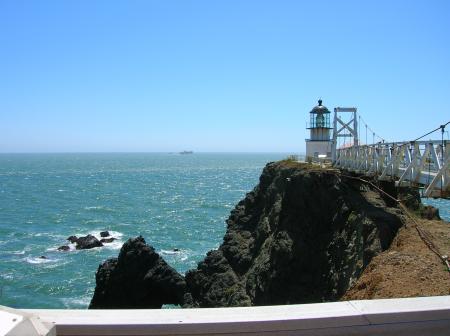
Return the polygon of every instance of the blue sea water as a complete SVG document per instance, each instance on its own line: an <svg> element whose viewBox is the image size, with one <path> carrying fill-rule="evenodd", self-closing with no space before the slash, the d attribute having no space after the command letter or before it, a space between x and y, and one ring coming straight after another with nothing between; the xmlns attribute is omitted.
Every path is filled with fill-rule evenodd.
<svg viewBox="0 0 450 336"><path fill-rule="evenodd" d="M167 154L0 154L0 305L25 308L86 308L92 296L95 285L95 273L99 264L109 257L116 257L122 244L129 238L141 235L174 267L181 273L195 267L208 251L219 246L225 231L225 220L236 203L257 184L260 173L267 162L285 158L287 154L210 154L202 153L189 155ZM67 244L66 238L71 235L98 234L106 229L118 240L99 248L88 250L75 250L72 245L69 252L56 251L59 246ZM450 201L426 199L426 203L439 207L443 219L450 220Z"/></svg>
<svg viewBox="0 0 450 336"><path fill-rule="evenodd" d="M190 155L168 154L106 154L0 154L0 305L25 308L86 308L90 301L95 285L95 273L99 264L109 257L116 257L122 244L129 238L141 235L174 267L182 273L194 267L204 256L206 252L219 246L225 231L225 220L236 203L257 184L260 173L267 162L285 158L287 154L215 154L197 153ZM98 234L107 229L117 240L100 248L88 250L75 250L72 245L69 252L56 251L58 247L67 244L66 238L71 235Z"/></svg>
<svg viewBox="0 0 450 336"><path fill-rule="evenodd" d="M422 203L426 205L430 205L435 207L439 209L439 213L442 220L449 222L450 222L450 200L437 198L438 199L428 198L422 198Z"/></svg>

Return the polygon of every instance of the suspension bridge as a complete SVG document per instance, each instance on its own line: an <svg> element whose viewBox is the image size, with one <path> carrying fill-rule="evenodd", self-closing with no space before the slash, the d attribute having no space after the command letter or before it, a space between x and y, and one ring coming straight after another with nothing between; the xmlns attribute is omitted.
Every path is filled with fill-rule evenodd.
<svg viewBox="0 0 450 336"><path fill-rule="evenodd" d="M353 137L353 145L337 147L334 152L333 165L338 168L367 175L375 176L380 180L395 180L397 185L402 186L406 185L422 188L424 197L439 197L448 198L450 194L450 147L444 139L445 128L450 122L448 122L412 141L394 142L387 142L383 139L376 143L360 145L358 136ZM441 130L441 140L419 141L421 139ZM372 131L372 137L375 138L376 133ZM335 115L335 120L339 122L339 118ZM365 128L371 130L366 124Z"/></svg>
<svg viewBox="0 0 450 336"><path fill-rule="evenodd" d="M310 112L311 120L310 126L311 138L306 140L307 152L307 157L320 159L331 160L334 167L344 170L374 177L380 180L394 180L397 186L410 186L420 188L424 197L450 198L450 142L448 138L448 134L445 130L450 123L449 121L411 141L391 142L376 133L364 120L355 107L335 107L332 128L329 120L331 112L319 100L319 104ZM365 131L365 143L361 144L361 125ZM432 136L441 139L427 140L423 139ZM372 136L372 143L367 139ZM332 138L329 133L332 129ZM447 139L443 138L447 133Z"/></svg>

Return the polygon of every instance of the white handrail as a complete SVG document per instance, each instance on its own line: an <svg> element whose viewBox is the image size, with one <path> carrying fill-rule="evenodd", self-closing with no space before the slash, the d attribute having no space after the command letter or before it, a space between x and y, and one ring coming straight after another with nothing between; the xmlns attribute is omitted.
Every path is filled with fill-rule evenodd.
<svg viewBox="0 0 450 336"><path fill-rule="evenodd" d="M377 175L379 179L388 179L397 180L399 185L406 183L417 184L423 185L425 190L425 196L436 196L445 197L450 185L450 146L448 143L443 150L441 142L435 141L419 141L411 143L381 143L369 145L354 146L342 148L336 150L336 159L334 163L334 167L369 175Z"/></svg>
<svg viewBox="0 0 450 336"><path fill-rule="evenodd" d="M376 300L349 301L314 304L229 308L142 310L25 310L40 317L41 319L55 323L58 335L223 335L373 335L448 335L450 328L450 296Z"/></svg>

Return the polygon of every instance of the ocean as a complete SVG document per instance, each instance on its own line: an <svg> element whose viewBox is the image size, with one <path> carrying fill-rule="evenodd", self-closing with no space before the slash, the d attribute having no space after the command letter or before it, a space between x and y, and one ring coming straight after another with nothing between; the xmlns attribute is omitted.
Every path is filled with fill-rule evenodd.
<svg viewBox="0 0 450 336"><path fill-rule="evenodd" d="M87 308L95 287L95 273L99 264L106 259L117 256L121 246L128 238L142 235L174 268L183 273L196 266L208 251L219 246L226 228L225 220L236 203L257 184L260 173L267 162L285 158L288 154L208 154L204 153L184 154L103 154L0 154L0 305L25 308ZM71 235L98 235L106 229L117 240L102 247L88 250L75 250L73 245L68 252L56 251L59 246L68 244L66 238Z"/></svg>
<svg viewBox="0 0 450 336"><path fill-rule="evenodd" d="M121 246L128 238L140 235L162 255L169 264L182 273L196 266L208 251L219 246L226 228L225 220L236 203L257 184L261 171L267 162L286 158L287 154L241 153L237 154L211 153L177 154L149 153L93 154L0 154L0 305L21 308L87 308L95 287L95 273L99 264L108 258L117 256ZM83 235L92 234L98 237L106 229L117 240L102 247L88 250L77 250L65 240L71 235ZM440 207L441 216L450 222L450 201L427 199L425 203ZM63 245L69 245L70 250L64 253L56 249Z"/></svg>

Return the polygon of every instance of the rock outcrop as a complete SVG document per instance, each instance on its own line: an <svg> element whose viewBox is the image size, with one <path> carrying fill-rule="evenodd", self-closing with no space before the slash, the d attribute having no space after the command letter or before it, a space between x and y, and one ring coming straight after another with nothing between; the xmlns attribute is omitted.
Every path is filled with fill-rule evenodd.
<svg viewBox="0 0 450 336"><path fill-rule="evenodd" d="M399 209L389 207L379 192L358 180L340 176L337 171L313 168L292 163L281 162L267 165L261 176L259 185L238 204L229 217L224 241L217 251L210 252L204 261L200 262L197 269L186 273L186 281L193 298L193 305L203 307L288 304L337 300L351 285L374 256L388 248L402 222Z"/></svg>
<svg viewBox="0 0 450 336"><path fill-rule="evenodd" d="M218 250L210 251L196 269L187 272L184 279L174 271L166 271L163 283L173 289L169 291L162 289L160 272L147 270L154 268L147 258L138 258L135 251L126 259L129 250L137 251L132 242L127 242L122 249L118 260L113 259L104 263L97 272L97 287L91 306L109 308L123 307L132 308L156 307L163 303L182 303L184 307L214 307L289 304L338 300L357 279L373 257L387 249L403 223L402 213L391 199L362 181L340 174L337 170L316 168L309 165L290 162L268 163L261 176L259 184L235 207L227 221L227 228L223 242ZM158 296L157 304L150 304L149 298Z"/></svg>
<svg viewBox="0 0 450 336"><path fill-rule="evenodd" d="M63 245L59 247L58 246L57 251L69 251L70 249L70 247L66 245Z"/></svg>
<svg viewBox="0 0 450 336"><path fill-rule="evenodd" d="M100 241L102 244L105 243L110 243L116 240L116 238L112 237L108 237L110 238L104 238L100 239Z"/></svg>
<svg viewBox="0 0 450 336"><path fill-rule="evenodd" d="M94 236L90 234L86 235L87 236L78 237L74 235L69 236L66 240L75 245L75 249L89 249L104 246L104 243L108 244L116 240L116 238L110 236L109 231L100 231L100 237L104 237L99 240ZM71 247L64 245L57 248L58 251L69 251Z"/></svg>
<svg viewBox="0 0 450 336"><path fill-rule="evenodd" d="M94 236L90 234L87 234L89 235L83 237L79 237L76 241L76 249L89 249L103 246L103 243L102 243Z"/></svg>
<svg viewBox="0 0 450 336"><path fill-rule="evenodd" d="M109 231L101 231L100 233L100 237L105 238L105 237L109 237L110 235Z"/></svg>
<svg viewBox="0 0 450 336"><path fill-rule="evenodd" d="M121 309L132 308L160 308L164 304L181 304L186 290L186 284L184 278L165 262L155 251L152 247L146 244L145 240L141 237L128 240L121 248L118 258L109 259L99 266L96 276L96 284L95 292L89 307L90 309L113 308Z"/></svg>

